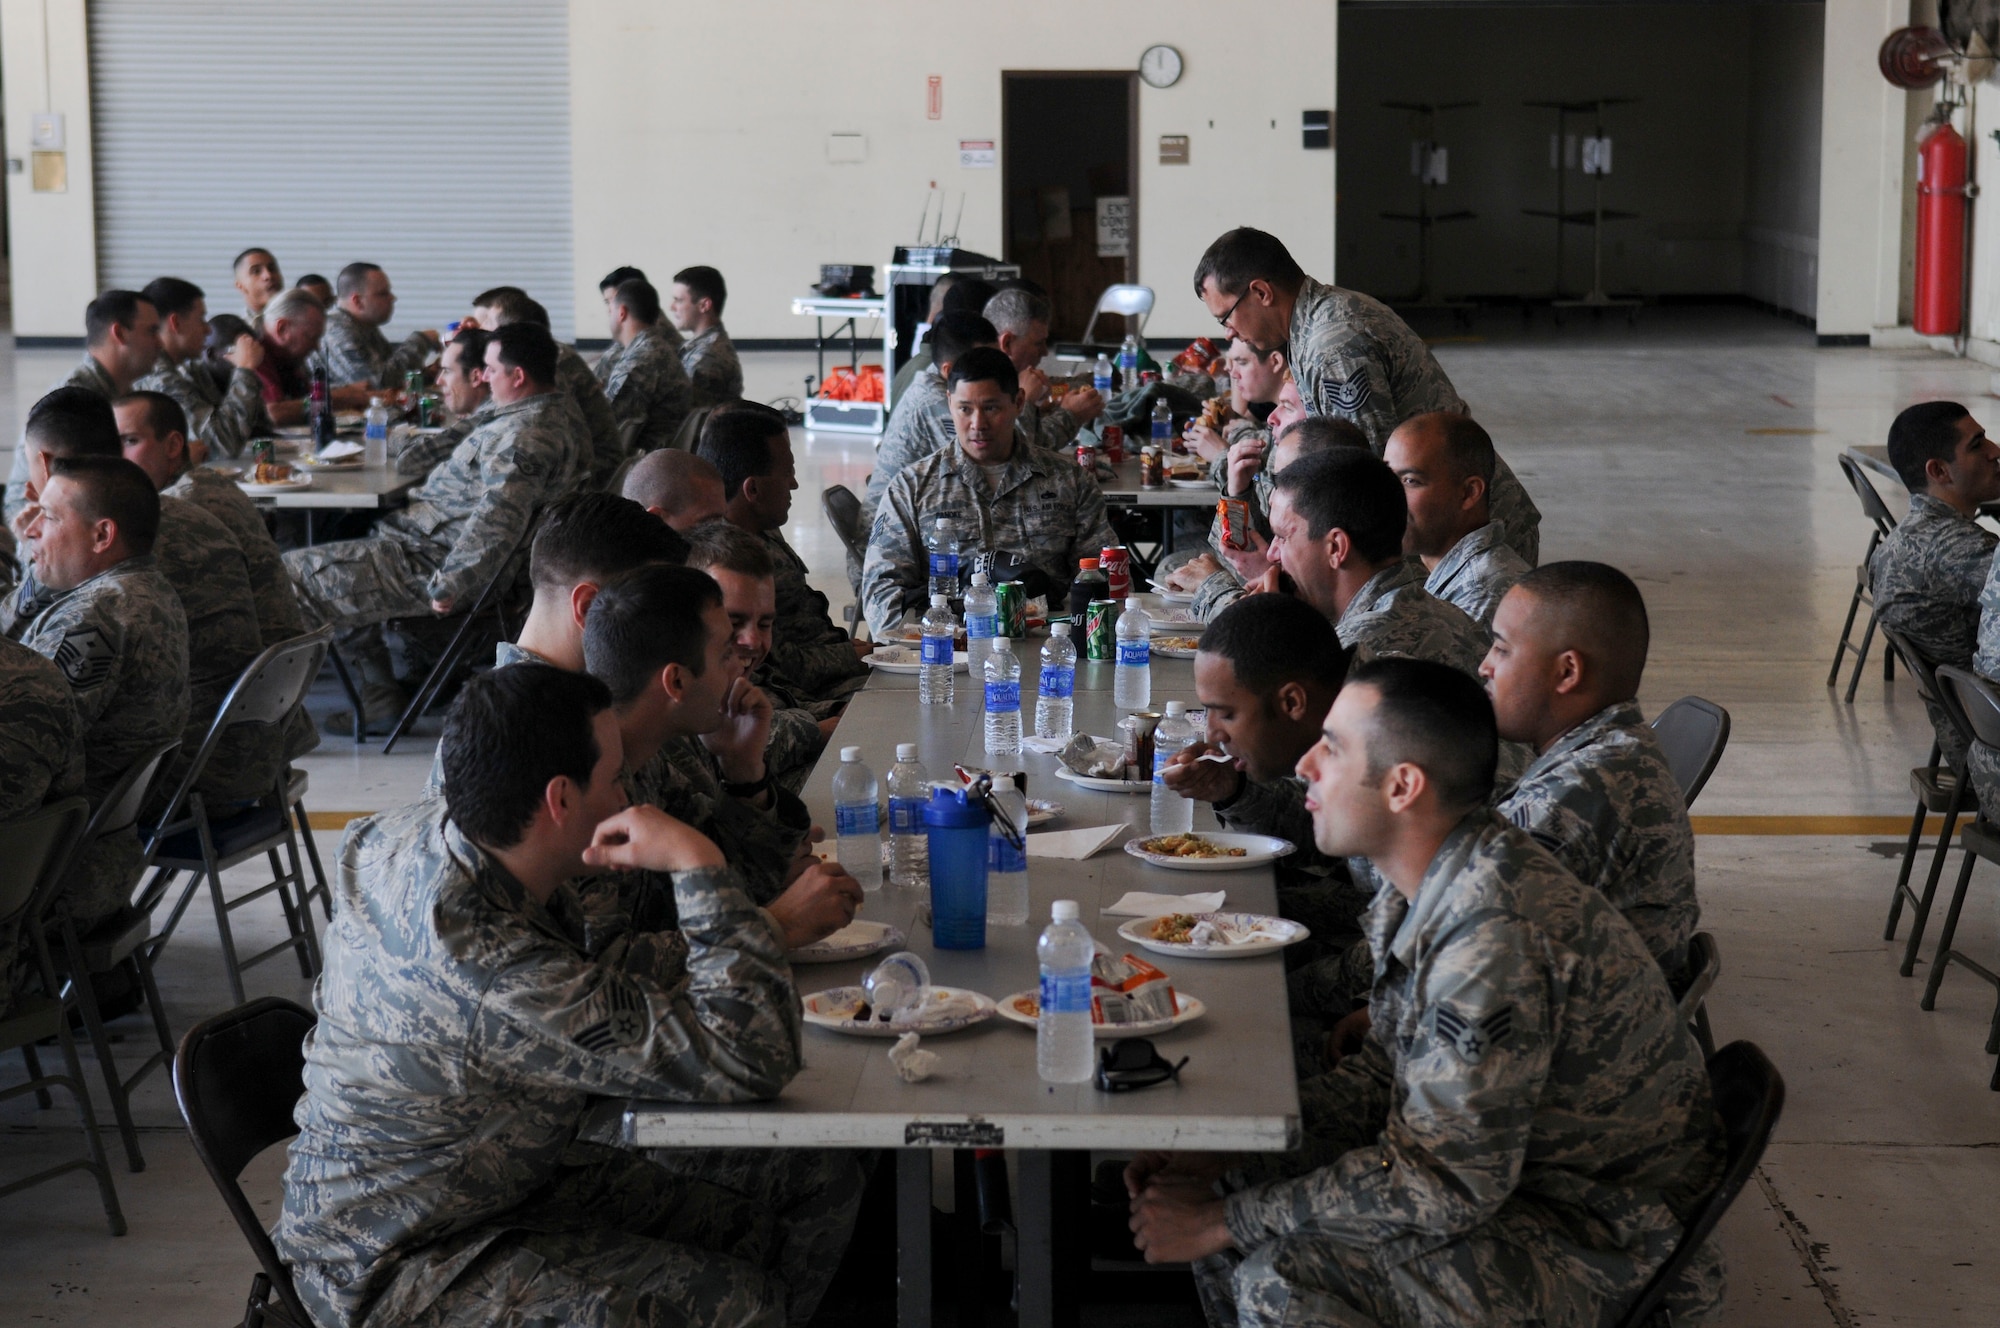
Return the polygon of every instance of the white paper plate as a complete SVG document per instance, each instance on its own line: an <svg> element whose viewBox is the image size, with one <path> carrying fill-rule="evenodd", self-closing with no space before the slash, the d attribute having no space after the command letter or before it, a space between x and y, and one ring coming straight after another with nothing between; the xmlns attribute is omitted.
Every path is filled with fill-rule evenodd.
<svg viewBox="0 0 2000 1328"><path fill-rule="evenodd" d="M995 1002L985 995L959 988L934 986L932 992L970 997L978 1004L975 1012L940 1018L919 1018L913 1021L892 1023L877 1021L861 1022L845 1016L828 1013L830 1009L844 1009L863 998L862 988L855 986L834 988L803 996L803 1017L806 1022L833 1032L862 1037L894 1038L910 1032L931 1036L954 1031L985 1021L996 1012Z"/></svg>
<svg viewBox="0 0 2000 1328"><path fill-rule="evenodd" d="M281 494L311 487L314 481L313 474L296 472L288 480L275 483L259 483L252 480L237 480L238 485L244 493L253 496L265 496Z"/></svg>
<svg viewBox="0 0 2000 1328"><path fill-rule="evenodd" d="M362 469L364 462L364 455L359 452L331 460L323 460L314 455L309 455L301 458L299 463L317 471L345 471Z"/></svg>
<svg viewBox="0 0 2000 1328"><path fill-rule="evenodd" d="M1197 832L1202 839L1226 848L1244 848L1246 855L1214 858L1183 858L1148 852L1140 846L1155 836L1139 836L1127 841L1123 848L1127 854L1155 866L1183 871L1213 871L1232 870L1263 865L1295 851L1295 845L1281 838L1257 834L1201 831Z"/></svg>
<svg viewBox="0 0 2000 1328"><path fill-rule="evenodd" d="M787 957L792 964L828 963L864 957L886 950L902 948L907 938L901 929L876 921L856 919L843 928L817 942L790 952Z"/></svg>
<svg viewBox="0 0 2000 1328"><path fill-rule="evenodd" d="M1128 780L1091 777L1079 775L1065 767L1058 767L1055 773L1057 777L1084 788L1098 791L1133 794L1150 794L1152 785L1150 780Z"/></svg>
<svg viewBox="0 0 2000 1328"><path fill-rule="evenodd" d="M1038 799L1027 799L1028 810L1027 827L1033 829L1045 824L1062 815L1065 809L1061 803Z"/></svg>
<svg viewBox="0 0 2000 1328"><path fill-rule="evenodd" d="M1220 912L1194 915L1199 918L1229 920L1241 924L1262 923L1269 934L1239 944L1223 946L1196 946L1155 940L1151 935L1151 928L1160 918L1134 919L1120 926L1117 934L1126 940L1159 954L1192 959L1238 959L1273 953L1307 938L1311 933L1304 925L1287 919L1245 913Z"/></svg>
<svg viewBox="0 0 2000 1328"><path fill-rule="evenodd" d="M921 672L921 658L917 652L906 647L892 647L898 651L908 651L907 658L900 654L890 654L885 650L880 649L862 658L863 662L886 673L916 676ZM959 673L967 673L969 654L964 651L954 651L954 670Z"/></svg>
<svg viewBox="0 0 2000 1328"><path fill-rule="evenodd" d="M1205 1015L1207 1006L1198 998L1177 989L1175 995L1178 1011L1172 1018L1127 1024L1093 1024L1093 1035L1101 1040L1132 1036L1151 1036L1163 1033ZM1037 1027L1037 1017L1018 1006L1016 1002L1037 1000L1037 989L1028 989L1004 998L997 1004L997 1012L1002 1018L1030 1028Z"/></svg>
<svg viewBox="0 0 2000 1328"><path fill-rule="evenodd" d="M1167 615L1148 611L1149 627L1149 636L1172 635L1190 635L1199 636L1206 624L1189 612L1179 611Z"/></svg>
<svg viewBox="0 0 2000 1328"><path fill-rule="evenodd" d="M1198 649L1193 645L1183 646L1171 646L1162 642L1182 636L1189 641L1198 641L1198 634L1187 633L1174 636L1165 636L1152 640L1150 648L1152 653L1163 658L1176 659L1194 659Z"/></svg>
<svg viewBox="0 0 2000 1328"><path fill-rule="evenodd" d="M1164 582L1155 580L1150 583L1151 593L1164 603L1170 605L1182 605L1191 603L1195 597L1194 593L1174 590Z"/></svg>
<svg viewBox="0 0 2000 1328"><path fill-rule="evenodd" d="M1170 478L1167 483L1173 488L1186 490L1206 488L1213 490L1215 486L1213 480L1205 478L1185 479L1176 479Z"/></svg>

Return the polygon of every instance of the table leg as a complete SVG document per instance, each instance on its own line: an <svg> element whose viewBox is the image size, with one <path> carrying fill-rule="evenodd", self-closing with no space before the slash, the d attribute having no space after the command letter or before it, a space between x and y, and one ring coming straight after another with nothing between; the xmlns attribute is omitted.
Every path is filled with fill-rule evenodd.
<svg viewBox="0 0 2000 1328"><path fill-rule="evenodd" d="M1036 1150L1018 1153L1018 1174L1021 1191L1017 1212L1018 1325L1022 1328L1053 1328L1055 1310L1054 1297L1055 1275L1053 1216L1053 1153Z"/></svg>
<svg viewBox="0 0 2000 1328"><path fill-rule="evenodd" d="M895 1152L898 1261L898 1328L929 1328L932 1302L931 1279L932 1264L931 1219L932 1158L928 1149L908 1148Z"/></svg>

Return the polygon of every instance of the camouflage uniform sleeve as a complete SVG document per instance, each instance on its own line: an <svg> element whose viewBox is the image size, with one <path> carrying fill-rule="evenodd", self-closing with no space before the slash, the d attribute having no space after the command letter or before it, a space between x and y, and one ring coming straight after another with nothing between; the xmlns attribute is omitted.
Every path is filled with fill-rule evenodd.
<svg viewBox="0 0 2000 1328"><path fill-rule="evenodd" d="M1319 326L1306 352L1313 366L1314 388L1304 403L1310 415L1347 418L1363 429L1378 452L1398 422L1396 397L1387 367L1381 361L1376 340L1359 328L1335 322Z"/></svg>
<svg viewBox="0 0 2000 1328"><path fill-rule="evenodd" d="M343 317L329 315L318 351L326 366L329 381L336 386L357 383L380 386L376 366L352 328Z"/></svg>
<svg viewBox="0 0 2000 1328"><path fill-rule="evenodd" d="M739 871L751 899L760 906L769 904L784 891L785 878L811 825L810 813L799 798L781 788L772 789L772 805L764 810L727 795L716 800L714 815L717 840Z"/></svg>
<svg viewBox="0 0 2000 1328"><path fill-rule="evenodd" d="M433 436L413 435L395 460L395 467L399 476L424 478L450 455L472 430L474 417L469 416L443 429Z"/></svg>
<svg viewBox="0 0 2000 1328"><path fill-rule="evenodd" d="M433 353L433 345L422 332L411 332L391 353L373 385L385 388L394 388L402 386L409 372L422 371Z"/></svg>
<svg viewBox="0 0 2000 1328"><path fill-rule="evenodd" d="M1191 612L1203 623L1209 622L1246 593L1242 584L1227 570L1210 574L1198 588L1191 605Z"/></svg>
<svg viewBox="0 0 2000 1328"><path fill-rule="evenodd" d="M913 473L905 469L890 485L872 525L863 571L862 592L863 611L873 636L879 641L903 622L908 606L921 601L928 582L928 561L920 531L920 510ZM1102 517L1101 495L1098 514Z"/></svg>
<svg viewBox="0 0 2000 1328"><path fill-rule="evenodd" d="M920 410L914 409L897 416L892 411L892 419L875 454L874 469L870 475L864 500L864 516L871 521L879 511L889 486L897 475L955 438L947 419L943 436L939 437L936 415Z"/></svg>
<svg viewBox="0 0 2000 1328"><path fill-rule="evenodd" d="M0 820L24 815L54 799L79 791L83 783L82 721L65 680L53 665L34 652L11 642L0 642Z"/></svg>
<svg viewBox="0 0 2000 1328"><path fill-rule="evenodd" d="M1583 883L1596 883L1603 877L1608 847L1600 842L1593 823L1566 804L1559 791L1537 783L1514 786L1499 807L1500 814L1528 834Z"/></svg>
<svg viewBox="0 0 2000 1328"><path fill-rule="evenodd" d="M202 435L212 448L231 458L239 457L252 438L268 435L273 427L262 397L260 380L252 370L236 369L231 374L229 388L222 402L211 415L207 429Z"/></svg>
<svg viewBox="0 0 2000 1328"><path fill-rule="evenodd" d="M481 999L473 1052L505 1079L605 1094L719 1102L770 1098L779 1092L801 1064L802 1021L779 930L768 915L751 905L733 872L722 869L675 873L674 894L682 933L687 941L684 983L677 974L675 946L641 933L612 942L595 958L545 951L500 973Z"/></svg>
<svg viewBox="0 0 2000 1328"><path fill-rule="evenodd" d="M1076 575L1079 559L1098 555L1104 547L1121 543L1109 520L1102 488L1092 477L1086 476L1074 466L1061 468L1077 496L1075 533L1066 562L1066 572L1060 580L1065 585Z"/></svg>
<svg viewBox="0 0 2000 1328"><path fill-rule="evenodd" d="M1037 441L1040 446L1059 453L1068 449L1077 437L1081 426L1070 412L1058 406L1052 406L1040 411L1037 423Z"/></svg>
<svg viewBox="0 0 2000 1328"><path fill-rule="evenodd" d="M1228 1202L1228 1224L1239 1248L1248 1250L1284 1234L1309 1232L1374 1244L1409 1236L1436 1238L1460 1235L1491 1218L1515 1191L1553 1052L1552 980L1537 932L1519 918L1492 915L1467 921L1440 939L1433 953L1422 958L1402 1026L1370 1029L1370 1042L1388 1039L1406 1047L1382 1133L1377 1139L1298 1179L1269 1182L1233 1195Z"/></svg>
<svg viewBox="0 0 2000 1328"><path fill-rule="evenodd" d="M505 557L525 532L536 508L550 495L550 487L561 479L562 466L555 461L533 427L496 448L481 468L485 486L476 506L467 518L437 572L430 578L425 592L433 600L451 599L464 609L495 570L495 561Z"/></svg>

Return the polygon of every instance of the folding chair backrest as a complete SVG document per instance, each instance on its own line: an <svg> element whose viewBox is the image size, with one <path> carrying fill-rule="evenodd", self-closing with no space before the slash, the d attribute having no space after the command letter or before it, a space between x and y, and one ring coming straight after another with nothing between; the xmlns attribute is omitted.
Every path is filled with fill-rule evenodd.
<svg viewBox="0 0 2000 1328"><path fill-rule="evenodd" d="M156 778L170 757L180 746L179 740L173 740L156 748L129 767L108 792L91 817L84 836L85 843L127 830L137 823L141 811L150 798Z"/></svg>
<svg viewBox="0 0 2000 1328"><path fill-rule="evenodd" d="M1898 630L1880 622L1880 630L1905 663L1918 685L1920 696L1939 706L1968 745L1974 736L1970 725L1955 696L1946 692L1938 677L1938 665Z"/></svg>
<svg viewBox="0 0 2000 1328"><path fill-rule="evenodd" d="M1951 665L1937 667L1936 674L1940 689L1965 719L1976 742L1989 748L2000 750L2000 690L1991 682L1970 672Z"/></svg>
<svg viewBox="0 0 2000 1328"><path fill-rule="evenodd" d="M1730 720L1727 710L1702 698L1688 695L1669 705L1651 723L1670 769L1683 793L1685 803L1691 807L1715 768L1726 746L1730 729Z"/></svg>
<svg viewBox="0 0 2000 1328"><path fill-rule="evenodd" d="M1145 322L1154 306L1155 294L1151 287L1142 285L1121 283L1108 286L1100 295L1087 325L1083 339L1086 343L1090 341L1099 315L1114 314L1137 320L1136 326L1127 321L1128 332L1133 335L1142 335Z"/></svg>
<svg viewBox="0 0 2000 1328"><path fill-rule="evenodd" d="M49 804L25 816L0 825L0 934L13 934L6 925L21 917L53 886L82 836L89 813L86 801L77 795Z"/></svg>
<svg viewBox="0 0 2000 1328"><path fill-rule="evenodd" d="M289 1273L238 1182L243 1170L258 1154L298 1133L292 1114L303 1091L303 1039L316 1022L312 1012L292 1002L267 996L212 1017L190 1028L180 1042L173 1069L176 1098L198 1156L287 1309L302 1323L310 1322L299 1305Z"/></svg>
<svg viewBox="0 0 2000 1328"><path fill-rule="evenodd" d="M1865 515L1873 522L1879 535L1885 536L1899 524L1874 484L1860 464L1844 454L1836 459L1859 500Z"/></svg>
<svg viewBox="0 0 2000 1328"><path fill-rule="evenodd" d="M1685 1226L1679 1245L1620 1320L1620 1328L1641 1328L1657 1313L1665 1297L1750 1178L1761 1159L1785 1102L1785 1083L1775 1067L1755 1044L1742 1040L1719 1049L1707 1062L1717 1114L1723 1126L1726 1143L1726 1161L1721 1179Z"/></svg>
<svg viewBox="0 0 2000 1328"><path fill-rule="evenodd" d="M844 485L835 484L825 488L822 493L822 510L848 554L864 554L868 532L861 530L862 505L854 494Z"/></svg>
<svg viewBox="0 0 2000 1328"><path fill-rule="evenodd" d="M1697 932L1690 939L1687 966L1687 985L1678 997L1677 1004L1682 1019L1692 1021L1697 1010L1719 977L1721 964L1718 946L1713 935L1706 932Z"/></svg>

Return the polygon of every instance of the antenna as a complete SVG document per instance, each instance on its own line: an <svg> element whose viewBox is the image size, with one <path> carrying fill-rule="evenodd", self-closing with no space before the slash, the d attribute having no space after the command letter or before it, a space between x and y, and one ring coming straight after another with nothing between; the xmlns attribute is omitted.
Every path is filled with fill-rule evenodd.
<svg viewBox="0 0 2000 1328"><path fill-rule="evenodd" d="M919 226L915 237L917 245L923 245L923 233L925 225L928 220L931 196L935 191L935 181L926 193L920 218Z"/></svg>
<svg viewBox="0 0 2000 1328"><path fill-rule="evenodd" d="M967 195L962 190L960 204L954 219L954 228L946 242L956 248L959 238L959 225L962 220ZM942 210L940 207L940 219Z"/></svg>

